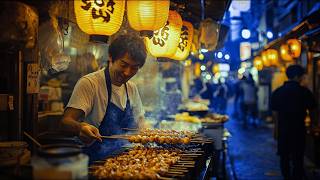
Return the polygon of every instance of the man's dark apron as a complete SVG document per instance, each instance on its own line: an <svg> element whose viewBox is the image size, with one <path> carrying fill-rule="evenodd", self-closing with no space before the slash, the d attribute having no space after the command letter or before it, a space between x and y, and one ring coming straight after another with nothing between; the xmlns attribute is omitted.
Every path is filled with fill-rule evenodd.
<svg viewBox="0 0 320 180"><path fill-rule="evenodd" d="M124 110L121 109L113 103L111 101L111 96L112 92L111 81L109 71L109 66L107 66L105 70L105 75L106 83L107 87L108 99L107 109L103 119L99 127L99 131L102 136L108 136L116 134L122 134L126 133L121 128L133 128L137 127L137 126L134 120L133 112L131 107L126 84L125 85L127 99L126 106ZM120 149L126 142L125 140L115 139L102 139L102 142L96 141L89 147L83 151L90 156L90 162L97 161L95 160L100 160L111 154L115 151Z"/></svg>

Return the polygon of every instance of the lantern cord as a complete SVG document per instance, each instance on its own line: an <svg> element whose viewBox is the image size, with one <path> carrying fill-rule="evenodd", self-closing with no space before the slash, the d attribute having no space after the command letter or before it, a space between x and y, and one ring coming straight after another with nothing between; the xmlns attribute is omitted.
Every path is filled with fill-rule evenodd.
<svg viewBox="0 0 320 180"><path fill-rule="evenodd" d="M201 6L201 20L204 20L205 16L205 2L204 1L206 0L200 0Z"/></svg>
<svg viewBox="0 0 320 180"><path fill-rule="evenodd" d="M67 18L64 22L64 35L68 35L69 23L69 1L68 0L66 1L67 5Z"/></svg>

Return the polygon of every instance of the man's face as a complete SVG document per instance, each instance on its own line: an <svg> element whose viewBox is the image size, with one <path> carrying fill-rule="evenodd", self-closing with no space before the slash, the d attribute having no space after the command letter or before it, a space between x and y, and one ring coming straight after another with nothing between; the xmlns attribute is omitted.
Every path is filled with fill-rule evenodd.
<svg viewBox="0 0 320 180"><path fill-rule="evenodd" d="M129 58L127 54L121 58L117 59L118 60L113 60L113 62L111 62L110 71L111 76L112 80L112 83L118 86L120 86L125 83L130 79L138 72L140 66L141 65L130 58Z"/></svg>

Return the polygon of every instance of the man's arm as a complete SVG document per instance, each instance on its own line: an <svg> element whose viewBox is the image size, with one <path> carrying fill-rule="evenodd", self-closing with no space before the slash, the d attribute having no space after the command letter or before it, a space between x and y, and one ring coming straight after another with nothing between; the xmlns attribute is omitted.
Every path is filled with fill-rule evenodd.
<svg viewBox="0 0 320 180"><path fill-rule="evenodd" d="M72 135L79 136L80 139L85 143L90 143L95 139L102 141L101 136L98 129L95 127L87 123L83 122L79 122L81 118L85 117L84 116L84 112L81 110L69 107L65 110L63 118L61 122L61 129L62 131Z"/></svg>

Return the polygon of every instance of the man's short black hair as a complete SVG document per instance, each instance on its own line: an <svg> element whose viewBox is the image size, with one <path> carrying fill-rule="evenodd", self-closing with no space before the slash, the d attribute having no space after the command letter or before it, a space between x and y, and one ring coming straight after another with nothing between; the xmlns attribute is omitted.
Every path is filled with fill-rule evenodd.
<svg viewBox="0 0 320 180"><path fill-rule="evenodd" d="M291 66L287 67L286 71L286 74L288 78L288 79L292 79L296 77L298 77L299 78L305 74L305 70L304 69L301 65L296 64L294 65L289 65Z"/></svg>
<svg viewBox="0 0 320 180"><path fill-rule="evenodd" d="M113 40L110 45L109 50L109 54L111 57L113 62L125 56L126 54L135 61L139 63L141 68L144 64L146 59L147 54L146 52L146 48L143 40L139 37L138 36L125 34L126 35L120 35Z"/></svg>

